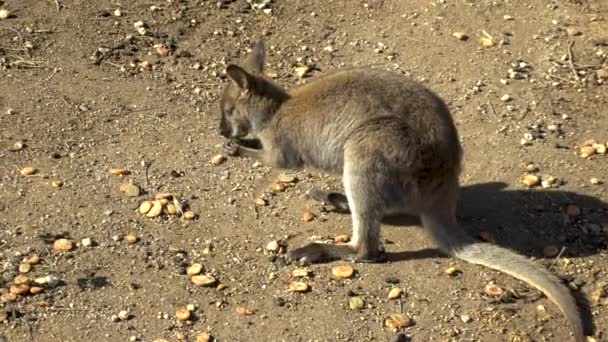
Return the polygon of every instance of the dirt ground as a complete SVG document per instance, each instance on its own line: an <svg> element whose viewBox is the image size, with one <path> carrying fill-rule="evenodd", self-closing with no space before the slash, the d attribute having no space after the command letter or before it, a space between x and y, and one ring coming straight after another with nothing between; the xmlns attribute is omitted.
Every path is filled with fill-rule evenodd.
<svg viewBox="0 0 608 342"><path fill-rule="evenodd" d="M350 233L350 218L309 199L306 192L314 186L340 189L340 181L312 171L300 171L284 192L269 193L278 172L248 159L230 158L217 167L209 162L225 142L216 132L219 118L218 97L225 83L224 66L244 55L259 37L267 39L267 75L288 88L344 66L372 65L416 78L438 92L450 104L465 151L460 219L471 234L520 251L551 269L589 299L583 310L593 317L595 341L608 341L608 173L608 155L581 156L581 146L608 143L608 2L601 0L550 0L270 1L149 0L145 1L62 0L0 0L0 41L0 286L5 296L0 305L0 341L204 341L204 331L219 341L567 341L571 330L560 311L537 291L506 275L443 256L414 224L393 219L382 228L389 261L381 264L351 264L356 271L351 279L335 279L330 269L341 262L308 266L312 273L302 280L311 287L305 294L288 290L296 267L266 249L275 240L289 248ZM164 215L151 219L138 213L139 204L159 192L169 192L197 216L192 220ZM217 279L213 286L194 286L186 273L192 263L201 263L204 273ZM385 318L399 312L413 320L397 334L384 326ZM6 295L24 289L16 278L33 286L42 281L42 294ZM544 182L529 189L520 182L525 174L535 174ZM75 244L69 252L57 252L53 243L62 237ZM178 321L175 310L193 304L192 319ZM125 182L139 186L141 194L129 198L120 188ZM491 281L505 291L502 296L490 296L483 291ZM348 308L353 296L365 300L361 311ZM397 300L388 300L388 291L396 286L404 291ZM265 195L268 206L255 206L254 197ZM301 219L306 210L317 215L310 223ZM110 169L129 169L130 175L113 175ZM296 74L302 66L310 68L303 79ZM251 316L236 313L238 307L251 310ZM444 271L452 266L461 272L451 276ZM21 175L27 166L35 169L34 175ZM601 152L600 144L582 150Z"/></svg>

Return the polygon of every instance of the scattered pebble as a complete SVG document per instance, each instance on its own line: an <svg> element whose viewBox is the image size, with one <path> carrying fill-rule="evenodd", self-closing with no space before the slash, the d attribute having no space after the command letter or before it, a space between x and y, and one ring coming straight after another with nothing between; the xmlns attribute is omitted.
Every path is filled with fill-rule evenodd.
<svg viewBox="0 0 608 342"><path fill-rule="evenodd" d="M388 295L388 299L392 299L390 300L396 299L400 297L402 293L402 290L399 288L393 288L389 291Z"/></svg>
<svg viewBox="0 0 608 342"><path fill-rule="evenodd" d="M57 240L53 243L53 247L55 251L60 252L67 252L72 250L74 246L73 242L67 239L62 238Z"/></svg>
<svg viewBox="0 0 608 342"><path fill-rule="evenodd" d="M607 148L606 144L595 143L591 145L594 149L595 153L600 154L606 154L607 150Z"/></svg>
<svg viewBox="0 0 608 342"><path fill-rule="evenodd" d="M511 101L512 99L512 97L508 94L503 95L500 99L501 101L506 102Z"/></svg>
<svg viewBox="0 0 608 342"><path fill-rule="evenodd" d="M289 290L293 292L307 292L309 289L309 285L303 282L293 282L289 284Z"/></svg>
<svg viewBox="0 0 608 342"><path fill-rule="evenodd" d="M53 288L59 285L60 279L56 276L52 275L48 275L43 277L37 278L33 282L39 285L45 285L50 288Z"/></svg>
<svg viewBox="0 0 608 342"><path fill-rule="evenodd" d="M277 178L278 181L282 183L288 183L288 184L297 182L297 180L298 180L296 176L290 173L281 173Z"/></svg>
<svg viewBox="0 0 608 342"><path fill-rule="evenodd" d="M504 290L500 287L495 284L491 283L489 284L487 284L484 288L484 293L489 296L496 297L501 296L504 292Z"/></svg>
<svg viewBox="0 0 608 342"><path fill-rule="evenodd" d="M275 182L271 187L272 191L276 193L280 192L284 192L286 188L286 186L284 183L280 182Z"/></svg>
<svg viewBox="0 0 608 342"><path fill-rule="evenodd" d="M10 286L9 290L11 294L18 295L23 295L28 293L30 288L30 286L26 284L14 284Z"/></svg>
<svg viewBox="0 0 608 342"><path fill-rule="evenodd" d="M316 217L317 216L313 213L309 211L304 211L302 218L305 222L309 222L315 219Z"/></svg>
<svg viewBox="0 0 608 342"><path fill-rule="evenodd" d="M19 265L19 272L22 273L26 273L30 272L32 267L31 264L27 263L23 263Z"/></svg>
<svg viewBox="0 0 608 342"><path fill-rule="evenodd" d="M273 240L268 243L266 247L266 250L273 252L278 252L280 247L280 245L277 240Z"/></svg>
<svg viewBox="0 0 608 342"><path fill-rule="evenodd" d="M0 9L0 20L9 18L11 14L9 10L5 9Z"/></svg>
<svg viewBox="0 0 608 342"><path fill-rule="evenodd" d="M339 235L335 237L334 238L334 242L339 243L346 243L350 241L350 236L348 235Z"/></svg>
<svg viewBox="0 0 608 342"><path fill-rule="evenodd" d="M465 323L468 323L472 321L472 318L468 315L464 314L460 316L461 320Z"/></svg>
<svg viewBox="0 0 608 342"><path fill-rule="evenodd" d="M128 320L130 317L129 312L127 310L123 310L119 312L117 316L120 320Z"/></svg>
<svg viewBox="0 0 608 342"><path fill-rule="evenodd" d="M191 220L195 219L196 215L194 212L190 211L185 211L183 214L183 218L186 220Z"/></svg>
<svg viewBox="0 0 608 342"><path fill-rule="evenodd" d="M335 277L340 279L344 279L352 277L354 270L350 265L342 265L338 266L334 266L332 269L332 273Z"/></svg>
<svg viewBox="0 0 608 342"><path fill-rule="evenodd" d="M358 311L364 308L365 302L361 297L355 296L356 297L351 297L349 301L349 306L351 310Z"/></svg>
<svg viewBox="0 0 608 342"><path fill-rule="evenodd" d="M139 239L135 234L130 233L125 236L125 241L126 239L127 243L132 244L136 243L140 240Z"/></svg>
<svg viewBox="0 0 608 342"><path fill-rule="evenodd" d="M300 78L304 78L310 74L311 68L307 66L302 66L300 67L296 67L295 70L296 75Z"/></svg>
<svg viewBox="0 0 608 342"><path fill-rule="evenodd" d="M590 183L593 185L598 185L602 184L602 181L601 181L597 178L594 177L590 179Z"/></svg>
<svg viewBox="0 0 608 342"><path fill-rule="evenodd" d="M8 303L13 302L17 300L17 295L9 292L1 295L0 296L0 302L4 303Z"/></svg>
<svg viewBox="0 0 608 342"><path fill-rule="evenodd" d="M51 186L55 188L61 188L63 186L63 182L60 180L55 180L51 181Z"/></svg>
<svg viewBox="0 0 608 342"><path fill-rule="evenodd" d="M469 36L463 32L454 32L452 35L458 39L464 41L468 40L469 38Z"/></svg>
<svg viewBox="0 0 608 342"><path fill-rule="evenodd" d="M396 314L392 314L387 318L386 318L384 323L387 328L395 332L403 328L405 328L409 327L413 325L413 320L403 314L395 313Z"/></svg>
<svg viewBox="0 0 608 342"><path fill-rule="evenodd" d="M574 27L568 27L567 26L566 31L569 36L577 36L582 34L582 33L578 28Z"/></svg>
<svg viewBox="0 0 608 342"><path fill-rule="evenodd" d="M295 277L306 277L310 275L311 274L311 270L306 268L298 268L292 271L292 276Z"/></svg>
<svg viewBox="0 0 608 342"><path fill-rule="evenodd" d="M213 286L216 282L217 280L213 277L209 275L195 275L191 277L191 281L194 285L199 286L207 287L209 286Z"/></svg>
<svg viewBox="0 0 608 342"><path fill-rule="evenodd" d="M268 205L268 203L265 199L261 197L257 197L255 200L255 204L259 206L264 206Z"/></svg>
<svg viewBox="0 0 608 342"><path fill-rule="evenodd" d="M215 166L218 166L223 163L226 159L226 158L224 155L220 154L213 156L210 161L211 164Z"/></svg>
<svg viewBox="0 0 608 342"><path fill-rule="evenodd" d="M39 256L37 255L32 255L25 261L27 264L34 265L39 264L41 260Z"/></svg>
<svg viewBox="0 0 608 342"><path fill-rule="evenodd" d="M580 156L584 158L590 157L591 156L595 154L596 150L593 146L584 146L580 148Z"/></svg>
<svg viewBox="0 0 608 342"><path fill-rule="evenodd" d="M196 336L198 337L195 338L195 342L207 342L211 341L211 335L207 333L202 333Z"/></svg>
<svg viewBox="0 0 608 342"><path fill-rule="evenodd" d="M191 311L187 310L187 308L180 308L176 310L176 318L181 321L186 321L190 319L192 314Z"/></svg>

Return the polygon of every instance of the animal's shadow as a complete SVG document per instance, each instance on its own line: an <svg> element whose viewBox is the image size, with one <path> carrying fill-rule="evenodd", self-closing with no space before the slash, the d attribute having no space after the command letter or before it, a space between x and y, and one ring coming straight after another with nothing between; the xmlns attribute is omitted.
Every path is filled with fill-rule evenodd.
<svg viewBox="0 0 608 342"><path fill-rule="evenodd" d="M543 249L550 245L565 249L561 257L580 257L592 255L608 247L608 204L594 197L553 189L549 190L507 189L507 184L498 182L471 185L462 187L458 211L459 224L474 237L490 237L492 242L526 255L544 259ZM437 249L422 249L415 251L389 252L386 256L387 260L394 262L398 261L446 256ZM583 315L587 333L594 332L589 303L580 292L574 291ZM419 218L408 216L385 217L384 224L392 226L411 226L420 224ZM340 198L341 194L332 193Z"/></svg>

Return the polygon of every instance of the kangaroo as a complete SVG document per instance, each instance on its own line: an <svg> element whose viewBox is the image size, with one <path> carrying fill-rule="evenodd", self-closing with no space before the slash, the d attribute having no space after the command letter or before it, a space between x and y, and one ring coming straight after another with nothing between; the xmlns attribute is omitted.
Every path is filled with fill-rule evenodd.
<svg viewBox="0 0 608 342"><path fill-rule="evenodd" d="M313 197L325 199L350 211L352 218L352 238L348 244L311 243L288 252L287 258L313 263L328 259L338 259L368 262L380 261L383 253L380 238L381 221L384 216L401 213L420 217L422 225L441 250L454 257L503 272L528 283L541 291L560 308L571 324L575 342L585 342L583 323L574 297L557 276L523 256L505 248L472 239L457 223L456 214L462 154L462 149L450 111L440 97L424 86L404 76L367 68L355 68L334 72L287 91L263 76L265 57L264 43L259 41L240 66L230 63L225 71L231 81L224 91L220 102L221 112L219 133L230 140L224 146L227 153L260 160L273 167L285 169L311 168L343 177L344 195L315 191ZM245 139L249 134L256 139Z"/></svg>

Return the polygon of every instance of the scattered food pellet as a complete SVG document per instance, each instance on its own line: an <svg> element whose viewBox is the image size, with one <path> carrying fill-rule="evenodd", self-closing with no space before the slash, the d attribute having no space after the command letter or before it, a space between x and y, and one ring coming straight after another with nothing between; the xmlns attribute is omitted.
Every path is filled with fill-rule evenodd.
<svg viewBox="0 0 608 342"><path fill-rule="evenodd" d="M51 182L51 186L55 188L61 188L63 186L63 182L60 180L54 180Z"/></svg>
<svg viewBox="0 0 608 342"><path fill-rule="evenodd" d="M275 192L281 192L285 191L286 187L284 183L280 182L275 182L271 187L272 191Z"/></svg>
<svg viewBox="0 0 608 342"><path fill-rule="evenodd" d="M591 156L595 154L596 150L593 146L582 146L580 149L580 156L584 158L590 157Z"/></svg>
<svg viewBox="0 0 608 342"><path fill-rule="evenodd" d="M454 32L452 35L458 39L464 41L468 40L469 36L463 32Z"/></svg>
<svg viewBox="0 0 608 342"><path fill-rule="evenodd" d="M27 263L31 265L35 265L39 263L40 263L41 258L37 255L32 255L26 260L26 264Z"/></svg>
<svg viewBox="0 0 608 342"><path fill-rule="evenodd" d="M349 278L353 275L354 271L353 267L352 267L348 265L342 265L338 266L334 266L332 269L332 274L337 278L344 279Z"/></svg>
<svg viewBox="0 0 608 342"><path fill-rule="evenodd" d="M142 214L146 214L150 211L153 206L153 203L150 201L145 201L141 203L139 207L139 212Z"/></svg>
<svg viewBox="0 0 608 342"><path fill-rule="evenodd" d="M351 310L359 311L360 310L364 308L365 302L361 297L355 296L356 297L351 297L349 301L349 306Z"/></svg>
<svg viewBox="0 0 608 342"><path fill-rule="evenodd" d="M110 173L114 175L129 175L130 173L130 171L126 169L120 168L110 169Z"/></svg>
<svg viewBox="0 0 608 342"><path fill-rule="evenodd" d="M261 197L257 197L255 200L255 204L259 206L266 206L268 204L266 200L265 199Z"/></svg>
<svg viewBox="0 0 608 342"><path fill-rule="evenodd" d="M310 275L311 274L311 270L306 268L298 268L292 271L292 276L295 277L306 277Z"/></svg>
<svg viewBox="0 0 608 342"><path fill-rule="evenodd" d="M202 333L196 336L195 342L208 342L212 339L211 338L210 334L206 333Z"/></svg>
<svg viewBox="0 0 608 342"><path fill-rule="evenodd" d="M176 310L176 318L181 321L185 321L190 319L191 317L191 311L187 310L187 308L178 308L180 309Z"/></svg>
<svg viewBox="0 0 608 342"><path fill-rule="evenodd" d="M29 284L30 282L30 278L24 275L17 275L13 280L13 284Z"/></svg>
<svg viewBox="0 0 608 342"><path fill-rule="evenodd" d="M244 307L238 306L240 307L236 307L235 312L239 315L252 315L256 312L252 309L251 309Z"/></svg>
<svg viewBox="0 0 608 342"><path fill-rule="evenodd" d="M592 146L597 154L606 154L607 150L607 148L606 144L604 144L594 143Z"/></svg>
<svg viewBox="0 0 608 342"><path fill-rule="evenodd" d="M216 283L216 279L213 277L209 275L195 275L191 277L191 281L194 285L199 286L212 286Z"/></svg>
<svg viewBox="0 0 608 342"><path fill-rule="evenodd" d="M309 289L309 285L303 282L294 282L289 284L289 290L293 292L307 292Z"/></svg>
<svg viewBox="0 0 608 342"><path fill-rule="evenodd" d="M190 211L185 211L183 214L183 218L186 220L193 220L196 216L196 214L194 212Z"/></svg>
<svg viewBox="0 0 608 342"><path fill-rule="evenodd" d="M141 191L139 187L139 186L136 185L132 183L125 183L120 185L119 190L129 197L135 197L139 196Z"/></svg>
<svg viewBox="0 0 608 342"><path fill-rule="evenodd" d="M153 218L160 216L162 212L163 206L161 202L157 200L153 202L152 201L153 205L152 206L146 214L146 217ZM141 211L141 206L140 209Z"/></svg>
<svg viewBox="0 0 608 342"><path fill-rule="evenodd" d="M500 287L495 284L489 283L491 284L487 284L484 289L484 293L489 296L496 297L501 296L504 292L504 290Z"/></svg>
<svg viewBox="0 0 608 342"><path fill-rule="evenodd" d="M334 242L339 243L346 243L350 241L350 236L346 235L339 235L334 238Z"/></svg>
<svg viewBox="0 0 608 342"><path fill-rule="evenodd" d="M388 299L396 299L400 297L402 293L402 290L399 288L393 288L389 291L388 295Z"/></svg>
<svg viewBox="0 0 608 342"><path fill-rule="evenodd" d="M45 290L41 287L34 286L30 288L30 293L34 295L42 293Z"/></svg>
<svg viewBox="0 0 608 342"><path fill-rule="evenodd" d="M17 296L15 294L8 292L10 293L5 293L1 295L0 296L0 302L4 303L8 303L13 302L16 300L17 300Z"/></svg>
<svg viewBox="0 0 608 342"><path fill-rule="evenodd" d="M223 155L219 154L212 157L210 163L215 166L217 166L223 163L226 159L227 158Z"/></svg>
<svg viewBox="0 0 608 342"><path fill-rule="evenodd" d="M26 273L30 272L31 268L31 264L27 263L23 263L19 265L19 272L22 273Z"/></svg>
<svg viewBox="0 0 608 342"><path fill-rule="evenodd" d="M139 238L135 235L131 233L125 236L125 240L130 244L133 244L139 241Z"/></svg>
<svg viewBox="0 0 608 342"><path fill-rule="evenodd" d="M408 317L402 314L395 313L397 314L392 314L387 318L386 319L384 323L387 328L395 332L399 330L400 329L409 327L413 325L413 320Z"/></svg>
<svg viewBox="0 0 608 342"><path fill-rule="evenodd" d="M560 250L557 246L551 245L549 245L543 248L543 255L546 257L554 257L558 255Z"/></svg>
<svg viewBox="0 0 608 342"><path fill-rule="evenodd" d="M26 284L15 284L11 285L9 290L10 292L11 293L15 295L23 295L29 292L30 287Z"/></svg>
<svg viewBox="0 0 608 342"><path fill-rule="evenodd" d="M36 173L37 170L35 168L31 167L25 167L21 169L20 170L20 174L24 176L30 176Z"/></svg>
<svg viewBox="0 0 608 342"><path fill-rule="evenodd" d="M313 213L309 211L304 211L302 218L305 222L309 222L315 219L316 217L317 216Z"/></svg>
<svg viewBox="0 0 608 342"><path fill-rule="evenodd" d="M294 175L290 173L282 173L278 175L277 180L282 183L293 183L297 182L297 177Z"/></svg>
<svg viewBox="0 0 608 342"><path fill-rule="evenodd" d="M540 180L539 177L533 174L526 174L521 180L522 184L528 187L529 188L533 187L539 184Z"/></svg>
<svg viewBox="0 0 608 342"><path fill-rule="evenodd" d="M462 272L455 267L450 267L445 270L445 273L450 276L454 276Z"/></svg>
<svg viewBox="0 0 608 342"><path fill-rule="evenodd" d="M190 275L197 275L201 273L203 269L203 268L202 264L198 263L195 263L193 264L187 268L187 274Z"/></svg>
<svg viewBox="0 0 608 342"><path fill-rule="evenodd" d="M311 70L311 68L307 66L300 66L302 67L297 67L294 69L296 74L299 78L303 78L307 76Z"/></svg>
<svg viewBox="0 0 608 342"><path fill-rule="evenodd" d="M62 238L57 240L53 243L53 247L55 251L60 252L65 252L70 251L74 248L73 242L67 239Z"/></svg>

